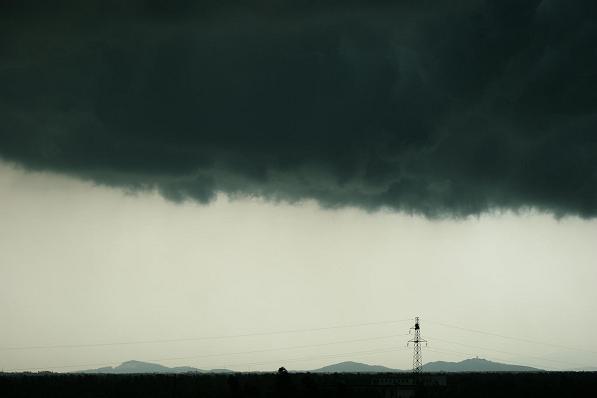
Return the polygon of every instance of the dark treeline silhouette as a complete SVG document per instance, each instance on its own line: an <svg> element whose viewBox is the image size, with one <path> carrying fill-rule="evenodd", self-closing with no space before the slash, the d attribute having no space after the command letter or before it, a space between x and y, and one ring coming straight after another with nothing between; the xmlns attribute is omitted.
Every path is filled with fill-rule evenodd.
<svg viewBox="0 0 597 398"><path fill-rule="evenodd" d="M241 397L344 397L480 397L593 397L597 392L597 372L483 373L453 373L442 376L446 383L440 386L427 383L415 383L409 387L388 385L387 380L391 381L393 376L374 374L324 374L280 372L224 375L211 374L143 375L94 375L72 374L0 374L0 396L4 398L23 397L97 398L102 397L212 397L234 398ZM403 374L395 377L410 377Z"/></svg>

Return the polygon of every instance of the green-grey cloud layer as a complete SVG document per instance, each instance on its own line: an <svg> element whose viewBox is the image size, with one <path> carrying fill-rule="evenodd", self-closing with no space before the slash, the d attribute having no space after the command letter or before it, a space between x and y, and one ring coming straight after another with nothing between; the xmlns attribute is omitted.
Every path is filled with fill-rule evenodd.
<svg viewBox="0 0 597 398"><path fill-rule="evenodd" d="M313 197L325 206L353 205L369 209L384 207L433 216L461 216L496 209L538 208L559 215L597 216L597 3L590 1L288 1L169 2L151 1L26 2L4 1L0 7L0 157L32 169L56 171L128 189L158 188L168 199L209 201L218 191L294 201Z"/></svg>

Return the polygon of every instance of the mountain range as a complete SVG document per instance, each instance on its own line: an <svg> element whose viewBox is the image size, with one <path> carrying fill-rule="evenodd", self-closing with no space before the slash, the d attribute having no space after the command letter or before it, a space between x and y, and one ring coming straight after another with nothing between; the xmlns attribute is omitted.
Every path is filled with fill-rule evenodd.
<svg viewBox="0 0 597 398"><path fill-rule="evenodd" d="M234 371L227 369L218 369L204 370L192 367L183 366L179 367L169 367L158 364L132 360L131 361L127 361L115 367L101 367L101 368L79 371L76 373L95 374L141 374L145 373L166 374L195 373L234 373Z"/></svg>
<svg viewBox="0 0 597 398"><path fill-rule="evenodd" d="M447 362L443 361L431 362L424 365L422 369L425 372L530 372L543 371L540 369L531 367L499 363L479 358L473 358L457 362ZM327 366L311 371L318 373L340 373L344 372L355 373L379 373L402 372L408 372L409 370L394 369L382 366L372 365L354 362L343 362L336 364Z"/></svg>
<svg viewBox="0 0 597 398"><path fill-rule="evenodd" d="M525 372L542 371L542 369L524 366L499 363L479 358L473 358L457 362L448 362L442 361L426 363L423 367L423 371L428 372ZM105 367L80 371L76 373L95 374L140 374L145 373L168 374L193 373L234 373L234 371L227 369L218 369L204 370L192 367L183 366L181 367L169 367L158 364L132 360L123 363L115 367ZM407 372L410 370L403 370L390 368L378 365L370 365L362 363L348 361L330 365L309 371L315 373L382 373Z"/></svg>

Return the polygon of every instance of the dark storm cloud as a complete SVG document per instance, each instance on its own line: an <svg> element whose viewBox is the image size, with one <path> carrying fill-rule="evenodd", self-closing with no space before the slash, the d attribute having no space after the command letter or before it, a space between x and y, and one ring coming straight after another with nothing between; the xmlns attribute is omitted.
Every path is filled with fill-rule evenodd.
<svg viewBox="0 0 597 398"><path fill-rule="evenodd" d="M497 209L536 208L559 215L597 216L597 7L593 1L286 1L74 2L70 3L7 1L0 6L0 157L31 169L55 171L127 189L158 189L167 199L208 201L219 191L235 196L256 195L275 200L317 199L323 206L357 206L369 209L384 207L431 216L459 216Z"/></svg>

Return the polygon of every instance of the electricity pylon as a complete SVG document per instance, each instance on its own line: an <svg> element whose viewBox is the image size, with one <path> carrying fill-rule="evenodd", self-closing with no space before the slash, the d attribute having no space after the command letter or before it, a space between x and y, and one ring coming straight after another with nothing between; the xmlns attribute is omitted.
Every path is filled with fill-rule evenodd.
<svg viewBox="0 0 597 398"><path fill-rule="evenodd" d="M427 341L421 338L420 332L419 317L415 317L415 323L414 327L409 328L412 330L414 329L414 337L407 342L407 347L409 343L413 343L414 350L413 353L413 371L416 375L422 371L422 360L421 347L420 343L427 343Z"/></svg>

